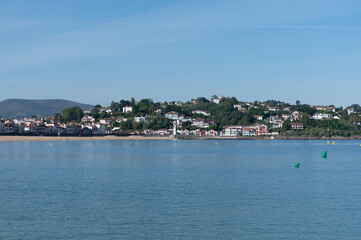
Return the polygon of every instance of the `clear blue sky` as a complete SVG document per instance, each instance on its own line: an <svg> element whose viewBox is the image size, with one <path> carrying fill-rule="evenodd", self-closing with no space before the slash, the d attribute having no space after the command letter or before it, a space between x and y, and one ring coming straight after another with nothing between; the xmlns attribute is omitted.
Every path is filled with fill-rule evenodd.
<svg viewBox="0 0 361 240"><path fill-rule="evenodd" d="M299 99L302 103L344 106L361 102L361 1L357 0L238 0L201 1L191 0L176 1L166 0L63 0L59 1L37 0L1 0L0 5L0 100L11 98L42 99L55 98L67 99L86 103L107 105L113 100L151 98L156 101L187 100L200 96L209 97L213 95L233 96L248 101L274 99L292 103Z"/></svg>

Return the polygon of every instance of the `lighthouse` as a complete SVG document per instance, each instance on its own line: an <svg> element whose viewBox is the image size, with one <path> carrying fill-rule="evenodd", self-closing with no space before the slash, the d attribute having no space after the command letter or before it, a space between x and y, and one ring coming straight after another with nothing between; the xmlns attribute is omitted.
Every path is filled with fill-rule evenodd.
<svg viewBox="0 0 361 240"><path fill-rule="evenodd" d="M173 121L173 135L174 137L177 133L177 121Z"/></svg>

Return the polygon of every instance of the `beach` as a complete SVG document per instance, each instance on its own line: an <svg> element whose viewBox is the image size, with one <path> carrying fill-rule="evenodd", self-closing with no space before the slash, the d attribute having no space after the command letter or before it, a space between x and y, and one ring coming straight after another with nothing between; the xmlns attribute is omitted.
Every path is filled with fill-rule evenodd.
<svg viewBox="0 0 361 240"><path fill-rule="evenodd" d="M0 136L0 142L27 141L99 141L120 140L172 140L168 136L164 137L158 136L142 136L140 135L122 136L109 135L105 136L91 136L87 137L71 136L13 136L3 135L5 136Z"/></svg>
<svg viewBox="0 0 361 240"><path fill-rule="evenodd" d="M361 140L361 136L352 136L348 137L336 136L327 137L325 136L321 137L307 136L276 136L239 136L235 137L217 136L177 136L174 138L167 136L151 135L153 136L145 135L141 135L119 136L114 135L98 136L26 136L0 135L0 142L30 141L106 141L129 140L189 140Z"/></svg>

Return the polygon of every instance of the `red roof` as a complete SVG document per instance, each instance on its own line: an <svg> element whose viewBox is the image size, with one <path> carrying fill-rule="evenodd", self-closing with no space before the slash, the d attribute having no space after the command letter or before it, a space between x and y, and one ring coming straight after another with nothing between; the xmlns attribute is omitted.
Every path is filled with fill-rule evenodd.
<svg viewBox="0 0 361 240"><path fill-rule="evenodd" d="M204 122L205 120L205 118L195 118L194 122L195 121L200 121Z"/></svg>

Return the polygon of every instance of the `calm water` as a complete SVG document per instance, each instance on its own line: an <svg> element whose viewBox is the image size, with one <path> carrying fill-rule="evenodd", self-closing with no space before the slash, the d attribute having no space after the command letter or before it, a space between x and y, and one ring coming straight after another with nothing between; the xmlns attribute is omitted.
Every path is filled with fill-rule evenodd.
<svg viewBox="0 0 361 240"><path fill-rule="evenodd" d="M361 141L336 141L335 145L327 145L325 141L233 141L111 141L85 142L54 142L51 147L48 142L22 142L0 143L0 239L361 239ZM328 150L328 159L322 159L320 153ZM294 168L296 161L301 163L300 169Z"/></svg>

